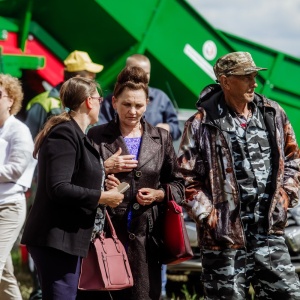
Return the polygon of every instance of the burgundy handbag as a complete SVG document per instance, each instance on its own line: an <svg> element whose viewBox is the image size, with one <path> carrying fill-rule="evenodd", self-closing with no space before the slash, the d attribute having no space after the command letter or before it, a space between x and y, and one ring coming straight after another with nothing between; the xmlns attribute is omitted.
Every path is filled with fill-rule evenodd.
<svg viewBox="0 0 300 300"><path fill-rule="evenodd" d="M193 257L193 253L185 225L183 216L182 207L175 202L172 198L171 188L168 185L166 191L167 201L167 205L165 214L163 222L163 249L161 261L162 264L178 264L182 262L190 259Z"/></svg>
<svg viewBox="0 0 300 300"><path fill-rule="evenodd" d="M77 289L90 291L113 290L118 290L134 286L133 285L133 279L125 248L118 238L108 213L106 211L106 220L112 237L106 238L103 232L91 243L87 258L82 259L81 272Z"/></svg>

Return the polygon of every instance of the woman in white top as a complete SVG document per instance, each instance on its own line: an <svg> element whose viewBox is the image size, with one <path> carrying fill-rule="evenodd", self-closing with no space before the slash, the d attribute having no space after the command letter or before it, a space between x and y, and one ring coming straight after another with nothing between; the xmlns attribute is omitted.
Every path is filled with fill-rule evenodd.
<svg viewBox="0 0 300 300"><path fill-rule="evenodd" d="M0 74L0 300L23 300L15 276L10 252L20 232L25 220L26 214L26 203L25 192L30 185L35 165L35 161L33 158L33 141L29 130L26 125L14 117L20 110L23 98L23 94L21 85L18 79L8 75Z"/></svg>

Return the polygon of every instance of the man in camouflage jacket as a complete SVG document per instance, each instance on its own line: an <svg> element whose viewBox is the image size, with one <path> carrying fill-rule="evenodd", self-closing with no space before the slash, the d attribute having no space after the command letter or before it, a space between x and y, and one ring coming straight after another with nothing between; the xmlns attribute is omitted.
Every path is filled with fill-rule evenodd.
<svg viewBox="0 0 300 300"><path fill-rule="evenodd" d="M254 287L257 299L274 299L280 295L284 299L300 299L300 285L290 258L283 234L287 219L287 209L298 204L299 197L300 165L300 153L291 124L282 108L276 103L253 91L257 86L255 78L259 70L266 70L256 66L250 54L246 52L234 52L220 57L213 68L219 84L210 85L203 90L197 104L198 112L187 120L179 151L178 162L186 181L186 209L197 224L198 236L203 268L202 276L205 299L246 299L250 284Z"/></svg>

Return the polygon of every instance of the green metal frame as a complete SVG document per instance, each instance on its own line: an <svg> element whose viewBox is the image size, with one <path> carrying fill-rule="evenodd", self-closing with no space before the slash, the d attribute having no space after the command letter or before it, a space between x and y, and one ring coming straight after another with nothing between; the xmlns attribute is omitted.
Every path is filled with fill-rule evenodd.
<svg viewBox="0 0 300 300"><path fill-rule="evenodd" d="M0 18L0 38L5 36L5 30L18 32L19 38L19 47L24 51L29 32L37 38L54 54L62 60L72 51L76 49L88 52L93 61L98 62L104 65L104 69L97 78L106 94L113 88L117 75L124 66L126 58L132 53L143 53L151 59L151 85L163 89L181 109L195 109L195 103L202 88L207 85L214 82L213 73L209 73L218 57L232 51L247 51L251 53L257 65L268 68L268 71L260 72L257 78L258 85L257 92L262 93L281 104L288 114L299 138L300 132L297 113L300 108L300 86L298 82L300 59L219 30L214 28L185 0L87 0L83 1L63 0L40 1L36 0L1 0L0 5L0 11L3 12ZM211 41L216 45L217 55L211 59L206 57L203 48L206 41ZM2 65L13 63L8 57L4 59ZM19 58L14 60L14 64L26 64ZM15 69L22 69L16 65Z"/></svg>
<svg viewBox="0 0 300 300"><path fill-rule="evenodd" d="M38 56L32 56L20 54L4 54L1 45L0 48L0 73L10 74L13 76L20 78L22 75L22 69L26 69L35 70L45 67L45 61L44 57ZM19 27L20 29L18 22L12 19L0 17L0 40L5 41L7 37L8 32L15 32L20 33ZM25 39L27 41L27 35ZM21 50L21 45L19 45L19 46Z"/></svg>
<svg viewBox="0 0 300 300"><path fill-rule="evenodd" d="M35 56L12 55L10 55L2 54L2 50L0 50L0 73L9 74L10 74L15 77L20 78L22 75L22 69L27 69L36 70L41 68L45 66L45 61L43 57ZM1 46L0 49L2 49Z"/></svg>

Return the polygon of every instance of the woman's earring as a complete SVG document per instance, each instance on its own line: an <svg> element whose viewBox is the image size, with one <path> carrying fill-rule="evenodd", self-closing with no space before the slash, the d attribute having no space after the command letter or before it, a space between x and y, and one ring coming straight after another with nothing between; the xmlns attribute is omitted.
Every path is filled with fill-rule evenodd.
<svg viewBox="0 0 300 300"><path fill-rule="evenodd" d="M117 122L117 118L118 114L117 115L117 110L114 110L114 121Z"/></svg>

